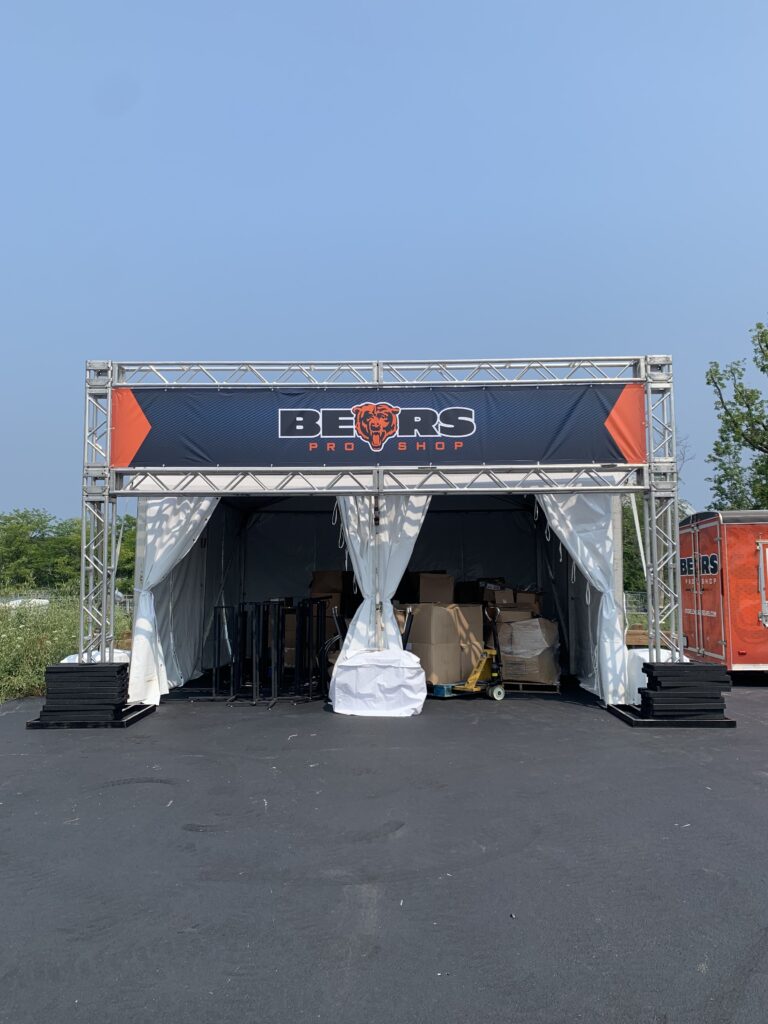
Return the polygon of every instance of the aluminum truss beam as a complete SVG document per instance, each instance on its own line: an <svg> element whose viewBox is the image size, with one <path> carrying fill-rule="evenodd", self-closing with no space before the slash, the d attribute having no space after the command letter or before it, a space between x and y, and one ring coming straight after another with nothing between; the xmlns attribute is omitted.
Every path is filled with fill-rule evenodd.
<svg viewBox="0 0 768 1024"><path fill-rule="evenodd" d="M678 475L672 368L671 359L652 366L646 381L646 410L649 468L648 487L645 493L645 544L648 563L647 579L649 622L649 648L652 661L659 661L665 649L671 652L673 660L682 660L683 635L679 549Z"/></svg>
<svg viewBox="0 0 768 1024"><path fill-rule="evenodd" d="M116 496L110 492L110 476L109 469L111 368L109 363L89 363L87 368L85 410L82 508L80 620L79 661L111 660L114 652L115 571L116 533Z"/></svg>
<svg viewBox="0 0 768 1024"><path fill-rule="evenodd" d="M147 387L163 387L204 386L217 387L306 385L311 386L397 386L505 384L568 384L590 382L613 383L646 382L649 364L669 359L663 357L611 357L459 360L453 361L353 361L296 363L271 361L239 362L169 362L141 363L123 362L114 364L114 384Z"/></svg>
<svg viewBox="0 0 768 1024"><path fill-rule="evenodd" d="M191 471L162 468L113 473L110 493L123 496L161 496L170 494L203 495L269 494L282 493L295 495L388 493L427 494L471 493L475 494L593 492L639 492L646 488L646 466L615 465L565 466L402 467L397 469L377 467L347 469L329 468L277 468Z"/></svg>

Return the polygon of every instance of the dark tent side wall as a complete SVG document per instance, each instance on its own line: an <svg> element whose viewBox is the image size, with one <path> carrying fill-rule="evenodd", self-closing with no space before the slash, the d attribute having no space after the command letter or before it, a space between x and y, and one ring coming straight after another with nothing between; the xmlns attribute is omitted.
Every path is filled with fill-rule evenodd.
<svg viewBox="0 0 768 1024"><path fill-rule="evenodd" d="M213 619L215 606L280 597L306 598L313 571L348 567L331 497L252 498L221 499L196 545L155 590L155 606L170 684L178 686L213 667ZM594 676L598 600L590 601L590 588L558 540L548 530L545 517L532 496L461 496L433 497L408 568L415 572L445 571L459 581L501 577L512 587L543 593L543 615L559 622L563 670L587 679Z"/></svg>
<svg viewBox="0 0 768 1024"><path fill-rule="evenodd" d="M539 579L533 498L524 497L450 497L433 497L423 526L417 540L409 568L417 572L446 571L457 580L474 580L501 576L512 586L522 589L538 590Z"/></svg>

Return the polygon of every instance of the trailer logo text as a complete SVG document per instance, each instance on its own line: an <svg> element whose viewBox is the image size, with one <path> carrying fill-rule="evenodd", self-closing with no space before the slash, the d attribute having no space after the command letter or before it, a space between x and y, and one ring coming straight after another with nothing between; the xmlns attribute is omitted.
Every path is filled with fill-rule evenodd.
<svg viewBox="0 0 768 1024"><path fill-rule="evenodd" d="M355 438L363 441L374 452L379 453L391 439L397 439L397 451L408 450L408 439L434 439L433 448L437 451L444 451L449 444L453 450L463 448L463 439L476 431L475 409L467 407L451 407L441 410L430 408L401 408L382 402L366 402L344 409L279 409L279 437L287 439L308 439L309 451L318 451L322 441L323 451L355 451ZM426 440L414 441L417 450L426 450ZM337 448L336 439L346 439Z"/></svg>
<svg viewBox="0 0 768 1024"><path fill-rule="evenodd" d="M700 575L716 575L719 570L719 555L715 553L700 555L699 566ZM693 576L695 572L695 558L690 556L680 558L681 575L685 577Z"/></svg>

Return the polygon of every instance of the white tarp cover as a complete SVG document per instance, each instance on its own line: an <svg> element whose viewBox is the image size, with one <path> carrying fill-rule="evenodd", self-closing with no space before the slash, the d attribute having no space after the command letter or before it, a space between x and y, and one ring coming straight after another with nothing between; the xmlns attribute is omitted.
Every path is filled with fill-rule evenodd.
<svg viewBox="0 0 768 1024"><path fill-rule="evenodd" d="M608 704L627 704L627 654L621 616L615 602L613 590L613 527L611 494L560 494L541 494L538 499L545 512L550 528L560 540L590 587L597 592L599 604L596 615L588 616L589 628L594 634L588 640L597 650L591 671L580 676L581 685L597 694Z"/></svg>
<svg viewBox="0 0 768 1024"><path fill-rule="evenodd" d="M346 714L376 715L397 717L420 713L426 696L426 680L418 659L402 650L401 637L392 606L392 597L408 565L429 504L429 496L381 495L378 504L378 527L375 523L375 502L372 496L339 497L338 504L345 540L363 601L352 620L331 680L330 697L334 709ZM382 652L391 652L389 658L381 658ZM377 602L380 607L380 618L377 624Z"/></svg>
<svg viewBox="0 0 768 1024"><path fill-rule="evenodd" d="M408 717L421 712L426 696L425 673L418 658L410 652L393 648L386 650L364 650L356 652L337 662L331 686L331 699L335 713L358 716L379 717Z"/></svg>
<svg viewBox="0 0 768 1024"><path fill-rule="evenodd" d="M131 659L130 651L115 648L109 658L111 663L129 663ZM78 663L80 660L80 655L76 653L65 657L61 661L62 664L67 664ZM90 653L90 658L92 662L101 662L101 652L97 650Z"/></svg>
<svg viewBox="0 0 768 1024"><path fill-rule="evenodd" d="M169 498L140 500L139 509L137 556L137 584L135 596L133 638L129 687L129 702L159 704L160 697L169 691L165 654L158 636L158 625L153 591L188 554L204 530L218 502L216 498Z"/></svg>

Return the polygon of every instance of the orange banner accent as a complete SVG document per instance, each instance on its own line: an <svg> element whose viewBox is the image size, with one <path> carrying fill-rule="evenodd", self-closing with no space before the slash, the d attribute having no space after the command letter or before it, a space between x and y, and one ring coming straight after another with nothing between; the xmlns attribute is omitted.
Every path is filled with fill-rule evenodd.
<svg viewBox="0 0 768 1024"><path fill-rule="evenodd" d="M628 463L645 463L647 458L646 420L645 411L645 389L642 383L630 383L625 386L605 422L605 427L611 435Z"/></svg>
<svg viewBox="0 0 768 1024"><path fill-rule="evenodd" d="M117 387L112 390L112 401L110 462L113 467L128 467L151 429L151 426L130 388Z"/></svg>

